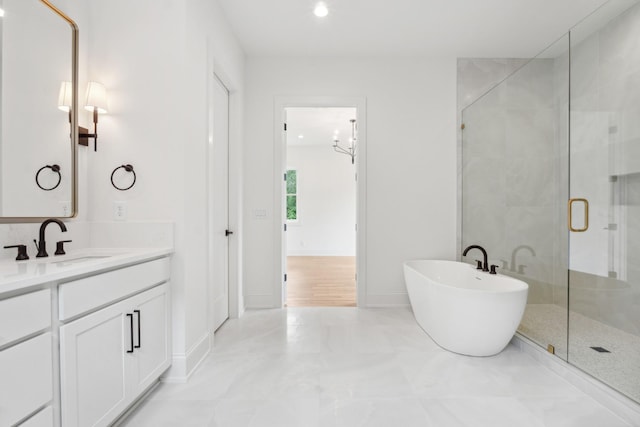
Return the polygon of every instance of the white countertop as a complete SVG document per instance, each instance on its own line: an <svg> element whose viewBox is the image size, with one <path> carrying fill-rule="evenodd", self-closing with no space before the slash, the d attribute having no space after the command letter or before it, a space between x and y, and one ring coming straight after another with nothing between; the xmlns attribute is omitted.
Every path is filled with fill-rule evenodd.
<svg viewBox="0 0 640 427"><path fill-rule="evenodd" d="M93 248L73 250L69 250L66 255L57 256L51 255L45 258L32 258L24 261L6 260L0 261L0 295L50 282L66 281L77 276L82 276L146 261L173 253L173 248Z"/></svg>

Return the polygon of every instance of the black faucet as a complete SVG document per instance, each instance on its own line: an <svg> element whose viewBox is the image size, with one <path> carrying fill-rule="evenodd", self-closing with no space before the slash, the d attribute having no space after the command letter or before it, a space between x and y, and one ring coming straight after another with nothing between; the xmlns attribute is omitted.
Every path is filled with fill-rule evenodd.
<svg viewBox="0 0 640 427"><path fill-rule="evenodd" d="M463 250L463 256L466 256L468 252L472 249L479 249L483 254L484 260L482 266L482 271L488 272L489 271L488 262L488 257L487 253L485 249L478 245L472 245ZM480 265L479 261L478 264L478 270L480 266Z"/></svg>
<svg viewBox="0 0 640 427"><path fill-rule="evenodd" d="M529 246L525 245L520 245L513 250L511 257L511 264L509 268L509 271L516 272L516 256L518 252L522 249L526 249L530 252L532 256L536 256L534 249ZM517 273L522 274L524 274L524 265L519 265L517 269Z"/></svg>
<svg viewBox="0 0 640 427"><path fill-rule="evenodd" d="M36 256L37 258L42 257L49 257L46 251L45 232L47 225L51 223L57 223L59 226L62 232L66 232L67 229L64 223L58 219L54 218L51 218L44 221L41 225L39 231L39 241L37 245L38 253Z"/></svg>

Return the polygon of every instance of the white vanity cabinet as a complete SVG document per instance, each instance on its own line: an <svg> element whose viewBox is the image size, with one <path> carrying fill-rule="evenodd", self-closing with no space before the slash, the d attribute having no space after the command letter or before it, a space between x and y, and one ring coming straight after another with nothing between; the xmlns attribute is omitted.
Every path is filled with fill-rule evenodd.
<svg viewBox="0 0 640 427"><path fill-rule="evenodd" d="M52 401L53 388L52 336L50 332L51 320L51 294L48 289L0 300L0 349L0 382L0 426L11 426L24 419ZM51 426L54 419L41 414L39 418L44 420L42 425Z"/></svg>
<svg viewBox="0 0 640 427"><path fill-rule="evenodd" d="M60 295L61 315L91 308L75 309L74 290L93 286L93 291L109 297L106 302L97 298L94 302L103 308L75 317L60 327L60 360L62 423L64 427L108 426L151 385L155 382L171 363L170 348L169 283L155 284L159 281L166 280L160 273L167 270L168 260L158 260L125 269L86 279L89 283L69 283L69 292L65 292L65 284L60 286ZM153 287L110 304L109 298L114 298L114 288L126 289L129 293L131 288L123 285L123 281L136 281L133 287ZM113 279L121 280L114 284ZM81 302L86 305L86 298Z"/></svg>
<svg viewBox="0 0 640 427"><path fill-rule="evenodd" d="M170 268L171 248L142 248L138 249L93 249L48 259L27 260L19 263L0 261L0 427L86 427L111 425L148 390L155 384L171 363Z"/></svg>

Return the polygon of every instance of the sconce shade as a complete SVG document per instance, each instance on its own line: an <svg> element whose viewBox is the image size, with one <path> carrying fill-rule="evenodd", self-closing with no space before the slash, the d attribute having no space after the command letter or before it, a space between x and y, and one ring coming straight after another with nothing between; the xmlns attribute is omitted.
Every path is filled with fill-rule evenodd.
<svg viewBox="0 0 640 427"><path fill-rule="evenodd" d="M99 114L103 114L108 112L107 95L106 89L104 85L100 83L94 82L89 82L88 84L86 98L85 109L93 112L95 108Z"/></svg>
<svg viewBox="0 0 640 427"><path fill-rule="evenodd" d="M72 104L72 86L71 82L67 81L63 81L61 84L60 89L58 103L58 108L63 111L68 112L70 111Z"/></svg>

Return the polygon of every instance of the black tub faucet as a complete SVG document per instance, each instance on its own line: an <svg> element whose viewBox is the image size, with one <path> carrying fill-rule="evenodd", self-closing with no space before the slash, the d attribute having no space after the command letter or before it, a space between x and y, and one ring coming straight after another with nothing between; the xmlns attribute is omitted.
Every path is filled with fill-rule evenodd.
<svg viewBox="0 0 640 427"><path fill-rule="evenodd" d="M465 249L464 250L462 256L466 256L468 252L472 249L479 249L483 254L484 259L483 262L482 267L482 271L488 272L489 270L488 261L488 257L487 253L485 249L478 245L472 245L470 246L469 246ZM480 267L480 263L478 261L478 267Z"/></svg>
<svg viewBox="0 0 640 427"><path fill-rule="evenodd" d="M37 258L44 257L48 257L46 250L45 231L47 226L51 223L57 223L63 233L67 231L66 225L60 220L55 218L51 218L44 221L41 225L39 231L39 241L36 246L37 246L38 252L36 256Z"/></svg>

